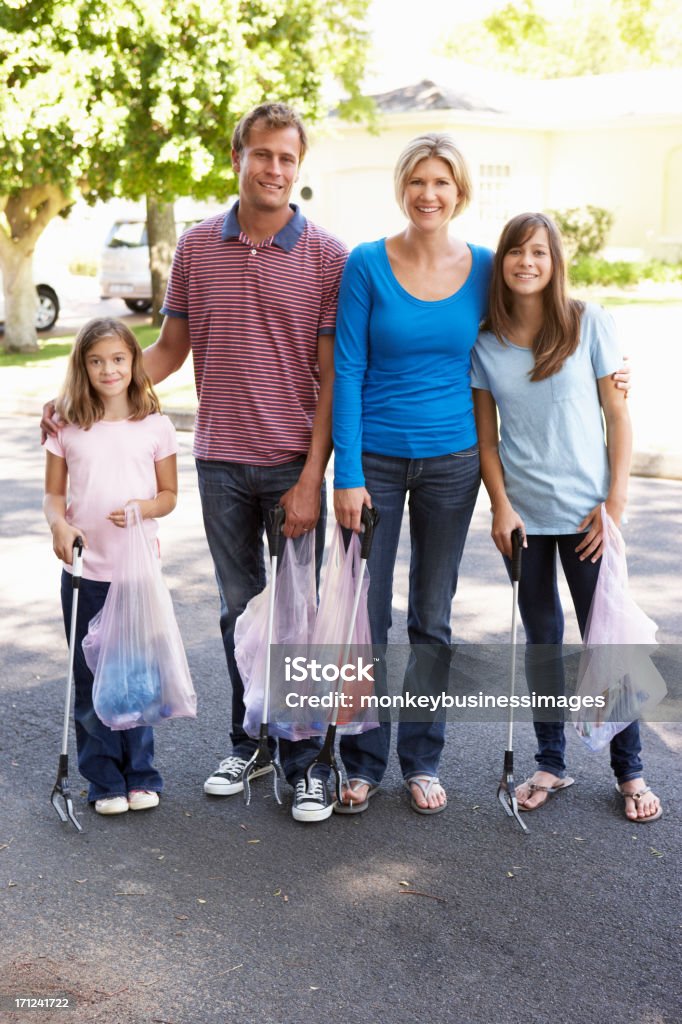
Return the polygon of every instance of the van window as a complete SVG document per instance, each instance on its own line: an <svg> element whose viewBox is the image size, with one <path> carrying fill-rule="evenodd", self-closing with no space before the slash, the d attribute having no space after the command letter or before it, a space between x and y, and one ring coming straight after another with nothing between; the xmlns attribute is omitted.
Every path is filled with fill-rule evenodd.
<svg viewBox="0 0 682 1024"><path fill-rule="evenodd" d="M148 243L146 224L145 222L128 221L121 221L114 224L105 243L108 248L131 248L146 247Z"/></svg>

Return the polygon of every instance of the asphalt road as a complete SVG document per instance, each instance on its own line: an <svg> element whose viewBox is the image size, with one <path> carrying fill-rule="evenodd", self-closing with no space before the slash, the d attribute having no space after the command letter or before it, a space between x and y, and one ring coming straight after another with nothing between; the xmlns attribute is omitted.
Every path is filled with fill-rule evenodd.
<svg viewBox="0 0 682 1024"><path fill-rule="evenodd" d="M441 771L450 801L445 814L430 819L411 813L395 761L367 814L302 826L273 801L269 783L257 782L250 808L240 798L212 799L202 795L202 781L227 752L228 690L217 624L217 595L201 526L188 434L182 436L179 509L161 525L164 562L199 699L198 720L171 722L157 731L157 762L167 782L159 810L104 820L86 806L73 752L71 775L84 833L59 822L48 800L57 768L66 656L58 599L59 570L40 511L43 457L33 419L3 418L0 464L1 564L0 784L3 795L0 823L1 977L0 1020L122 1024L414 1024L424 1020L457 1024L603 1024L676 1024L681 1018L680 809L682 726L653 723L643 728L647 776L665 801L665 817L649 826L628 824L615 795L607 758L589 753L571 733L568 741L575 786L528 820L528 836L504 815L495 798L506 734L502 723L451 725ZM682 483L634 479L627 533L632 584L639 601L659 623L661 641L679 645L682 635L679 587ZM486 502L481 498L467 546L453 619L456 640L504 642L509 630L509 589L487 533ZM68 997L72 1010L13 1013L7 997ZM406 549L403 544L397 577L394 636L405 641ZM532 771L532 727L522 723L515 732L517 778ZM567 638L578 638L573 621Z"/></svg>

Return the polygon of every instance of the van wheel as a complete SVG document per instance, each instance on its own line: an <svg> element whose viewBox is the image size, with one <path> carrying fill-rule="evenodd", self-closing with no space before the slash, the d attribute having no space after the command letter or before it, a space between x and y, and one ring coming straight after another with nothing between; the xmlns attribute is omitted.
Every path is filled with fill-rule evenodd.
<svg viewBox="0 0 682 1024"><path fill-rule="evenodd" d="M145 299L124 299L125 304L131 311L138 312L147 312L152 306L152 301Z"/></svg>
<svg viewBox="0 0 682 1024"><path fill-rule="evenodd" d="M58 318L60 308L58 298L53 289L46 285L38 285L36 290L38 295L38 307L36 315L36 329L39 331L46 331L52 328L55 324Z"/></svg>

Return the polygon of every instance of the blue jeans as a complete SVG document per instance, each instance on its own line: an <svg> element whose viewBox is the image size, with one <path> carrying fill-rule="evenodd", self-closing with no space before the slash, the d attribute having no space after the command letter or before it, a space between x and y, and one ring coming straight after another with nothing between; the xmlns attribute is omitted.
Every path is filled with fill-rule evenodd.
<svg viewBox="0 0 682 1024"><path fill-rule="evenodd" d="M258 745L244 730L244 687L234 658L234 626L249 600L265 588L266 576L263 531L270 535L269 510L277 505L281 496L297 482L305 461L301 458L278 466L261 466L214 460L196 460L205 531L214 566L221 604L220 626L232 688L232 729L230 735L235 755L249 760ZM289 782L295 784L317 753L322 741L315 738L294 743L280 738L279 747L283 770ZM323 484L321 496L321 511L316 530L316 560L318 577L324 548L326 515L326 491Z"/></svg>
<svg viewBox="0 0 682 1024"><path fill-rule="evenodd" d="M413 694L447 690L450 660L451 606L456 589L460 562L480 483L478 450L475 446L460 452L416 460L363 453L365 485L381 515L368 563L370 579L368 609L373 643L380 656L376 674L377 693L385 687L385 655L391 619L394 569L406 496L408 500L411 544L407 625L411 649L402 689ZM408 721L409 712L399 720L397 750L403 776L407 780L419 775L436 776L445 736L444 715L437 715L428 721ZM358 778L375 785L380 782L387 766L391 725L388 720L376 728L358 736L346 736L341 739L340 750L349 778Z"/></svg>
<svg viewBox="0 0 682 1024"><path fill-rule="evenodd" d="M82 650L82 642L88 630L89 622L102 609L110 583L81 579L77 613L74 664L75 697L74 712L78 765L81 775L89 781L88 799L91 803L103 797L124 796L132 789L143 789L161 792L163 787L162 778L153 765L154 749L154 735L151 727L114 731L102 723L94 711L92 700L93 675L86 664ZM61 581L61 598L67 642L70 636L73 591L71 574L63 570Z"/></svg>
<svg viewBox="0 0 682 1024"><path fill-rule="evenodd" d="M530 691L563 693L564 681L561 651L564 629L564 618L558 590L556 556L558 552L573 602L580 631L583 637L602 560L594 564L588 559L581 561L575 550L584 534L551 536L535 535L527 537L528 548L523 550L521 580L519 586L519 610L526 634L526 676ZM639 724L636 720L612 739L610 746L611 766L618 782L623 783L643 775ZM561 778L566 775L564 722L535 721L534 726L539 748L535 757L539 769ZM548 661L546 651L536 657L533 650L533 645L556 645L557 650Z"/></svg>

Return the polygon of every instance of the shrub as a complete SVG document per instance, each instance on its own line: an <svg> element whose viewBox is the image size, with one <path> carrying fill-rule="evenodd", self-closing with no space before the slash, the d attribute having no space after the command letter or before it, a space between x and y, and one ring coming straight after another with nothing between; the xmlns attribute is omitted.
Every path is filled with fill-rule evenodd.
<svg viewBox="0 0 682 1024"><path fill-rule="evenodd" d="M565 247L568 266L584 258L596 256L603 249L609 232L613 224L614 215L604 208L588 205L582 208L573 208L562 210L548 211L550 216L554 219L561 233Z"/></svg>

